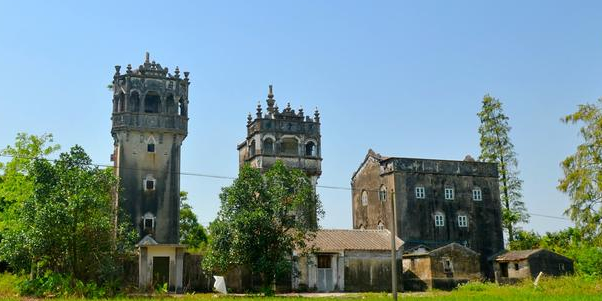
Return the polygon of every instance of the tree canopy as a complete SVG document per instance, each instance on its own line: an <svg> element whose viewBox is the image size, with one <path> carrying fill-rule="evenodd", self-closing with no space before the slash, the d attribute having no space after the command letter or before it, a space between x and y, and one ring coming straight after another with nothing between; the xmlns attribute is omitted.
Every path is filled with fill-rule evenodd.
<svg viewBox="0 0 602 301"><path fill-rule="evenodd" d="M482 106L482 110L478 113L481 123L479 128L481 153L479 157L479 161L497 163L500 183L500 196L502 208L502 227L508 234L508 239L511 243L515 238L515 231L519 223L524 223L528 222L529 216L522 198L522 180L519 179L518 162L514 148L509 136L511 128L508 122L509 118L504 114L501 101L487 94L483 97Z"/></svg>
<svg viewBox="0 0 602 301"><path fill-rule="evenodd" d="M192 206L188 202L188 193L185 191L180 191L180 243L187 245L189 250L197 250L203 246L207 241L207 234L204 227L199 223L196 214L192 210Z"/></svg>
<svg viewBox="0 0 602 301"><path fill-rule="evenodd" d="M0 151L0 155L10 159L5 163L0 162L0 234L6 228L12 226L9 222L14 212L23 202L31 197L33 193L33 179L29 174L36 159L43 158L58 150L61 146L53 144L53 138L52 134L44 134L39 136L23 133L19 133L16 138L14 146L8 146Z"/></svg>
<svg viewBox="0 0 602 301"><path fill-rule="evenodd" d="M561 164L564 176L559 182L558 189L568 194L571 200L570 206L565 212L589 238L598 238L599 246L602 233L602 98L597 103L580 105L577 111L564 117L562 122L573 124L581 123L580 134L583 142L577 146L576 152L563 160Z"/></svg>
<svg viewBox="0 0 602 301"><path fill-rule="evenodd" d="M217 218L209 225L210 236L209 251L204 260L204 268L223 272L235 265L248 266L253 272L261 275L264 287L270 286L278 273L290 270L292 251L305 249L305 243L317 229L317 219L323 215L319 200L308 177L300 170L287 168L281 161L277 161L264 175L259 170L246 165L242 167L238 177L231 186L223 188L220 195L221 205Z"/></svg>
<svg viewBox="0 0 602 301"><path fill-rule="evenodd" d="M119 266L115 261L133 245L135 234L127 223L119 223L116 230L114 222L113 193L117 181L111 169L101 169L92 165L91 160L81 147L75 145L69 152L61 153L58 160L33 159L13 174L4 173L2 186L8 182L25 179L32 189L19 200L20 204L14 210L15 214L8 216L11 226L5 229L0 246L0 258L7 261L16 272L31 272L32 276L48 271L72 275L79 280L102 282L119 274ZM36 146L28 144L24 147L20 145L14 149L32 149ZM21 142L20 135L16 141ZM14 163L9 161L8 167Z"/></svg>

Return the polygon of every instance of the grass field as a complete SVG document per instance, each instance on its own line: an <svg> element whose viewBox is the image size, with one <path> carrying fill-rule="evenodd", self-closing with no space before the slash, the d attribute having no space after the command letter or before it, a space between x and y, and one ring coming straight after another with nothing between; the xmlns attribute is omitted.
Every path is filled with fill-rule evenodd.
<svg viewBox="0 0 602 301"><path fill-rule="evenodd" d="M593 300L602 301L602 280L586 280L576 277L563 277L561 278L543 278L538 287L534 287L532 283L528 282L512 286L498 286L494 284L472 283L461 287L451 292L434 291L422 293L404 293L399 296L399 300L440 300L444 301L489 300L511 301L534 300L566 301L579 300ZM346 294L342 296L313 298L289 296L285 297L229 296L210 294L194 294L173 296L167 295L161 295L149 297L119 297L110 300L187 300L199 300L240 301L258 299L273 301L309 301L332 300L337 299L374 301L385 300L391 300L390 294L382 293L371 293L367 294ZM31 298L18 296L15 287L18 277L3 273L0 277L0 300L32 300ZM77 300L77 298L66 299L55 299L56 300Z"/></svg>

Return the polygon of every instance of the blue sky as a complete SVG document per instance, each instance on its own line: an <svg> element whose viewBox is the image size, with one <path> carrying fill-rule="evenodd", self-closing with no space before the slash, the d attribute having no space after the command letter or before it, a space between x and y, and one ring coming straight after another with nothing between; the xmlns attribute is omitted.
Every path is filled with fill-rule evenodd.
<svg viewBox="0 0 602 301"><path fill-rule="evenodd" d="M238 166L236 145L244 139L247 113L254 111L257 101L266 99L267 87L271 83L281 108L289 101L295 109L301 106L308 112L319 106L322 126L323 174L318 184L349 187L351 173L358 167L370 147L385 155L459 160L468 154L479 156L477 112L485 92L501 99L513 128L511 134L518 155L527 209L536 214L562 216L569 199L555 188L562 173L558 162L574 151L579 140L577 127L561 124L560 117L576 110L579 103L593 102L602 95L602 5L593 1L295 1L216 1L212 2L120 1L0 1L0 9L0 145L11 145L17 132L39 134L50 131L64 150L77 143L83 146L97 164L108 164L112 146L110 131L111 92L105 87L111 82L115 65L142 64L145 51L151 52L151 58L172 70L177 66L191 73L189 136L183 144L182 171L235 177ZM218 210L220 189L231 181L183 175L180 188L189 192L192 204L202 223L207 224ZM318 189L327 214L321 224L328 229L352 227L350 191ZM571 225L568 221L533 216L525 228L551 232Z"/></svg>

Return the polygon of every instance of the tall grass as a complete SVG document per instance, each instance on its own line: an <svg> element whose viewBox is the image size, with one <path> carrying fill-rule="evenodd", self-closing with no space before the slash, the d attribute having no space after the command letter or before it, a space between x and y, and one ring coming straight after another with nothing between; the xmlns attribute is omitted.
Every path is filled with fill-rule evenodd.
<svg viewBox="0 0 602 301"><path fill-rule="evenodd" d="M602 300L602 279L586 279L579 277L565 277L551 278L543 277L540 281L538 287L534 286L532 281L527 281L514 285L499 286L493 283L485 283L475 282L466 284L450 292L436 291L421 293L404 293L400 295L400 301L409 300L417 300L428 301L432 300L445 301L536 301L577 301ZM391 296L386 293L370 293L366 294L347 294L343 296L318 298L286 297L281 296L277 297L238 296L211 294L193 294L175 297L164 295L149 297L115 298L110 300L125 300L129 301L144 300L171 300L194 301L237 301L256 300L279 301L326 301L344 299L352 301L356 300L367 301L380 301L391 300ZM10 274L0 274L0 300L18 300L16 286L22 279ZM82 300L75 298L56 298L55 300Z"/></svg>

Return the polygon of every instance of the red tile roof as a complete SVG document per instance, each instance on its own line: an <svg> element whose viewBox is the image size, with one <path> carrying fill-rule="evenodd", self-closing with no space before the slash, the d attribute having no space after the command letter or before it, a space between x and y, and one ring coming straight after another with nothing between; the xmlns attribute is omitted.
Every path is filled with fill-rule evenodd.
<svg viewBox="0 0 602 301"><path fill-rule="evenodd" d="M355 250L378 251L386 251L391 250L391 233L387 230L362 230L324 229L318 231L314 240L307 245L312 246L312 245L320 251L327 252L332 251ZM403 241L397 237L396 240L396 249L398 250L403 245Z"/></svg>

